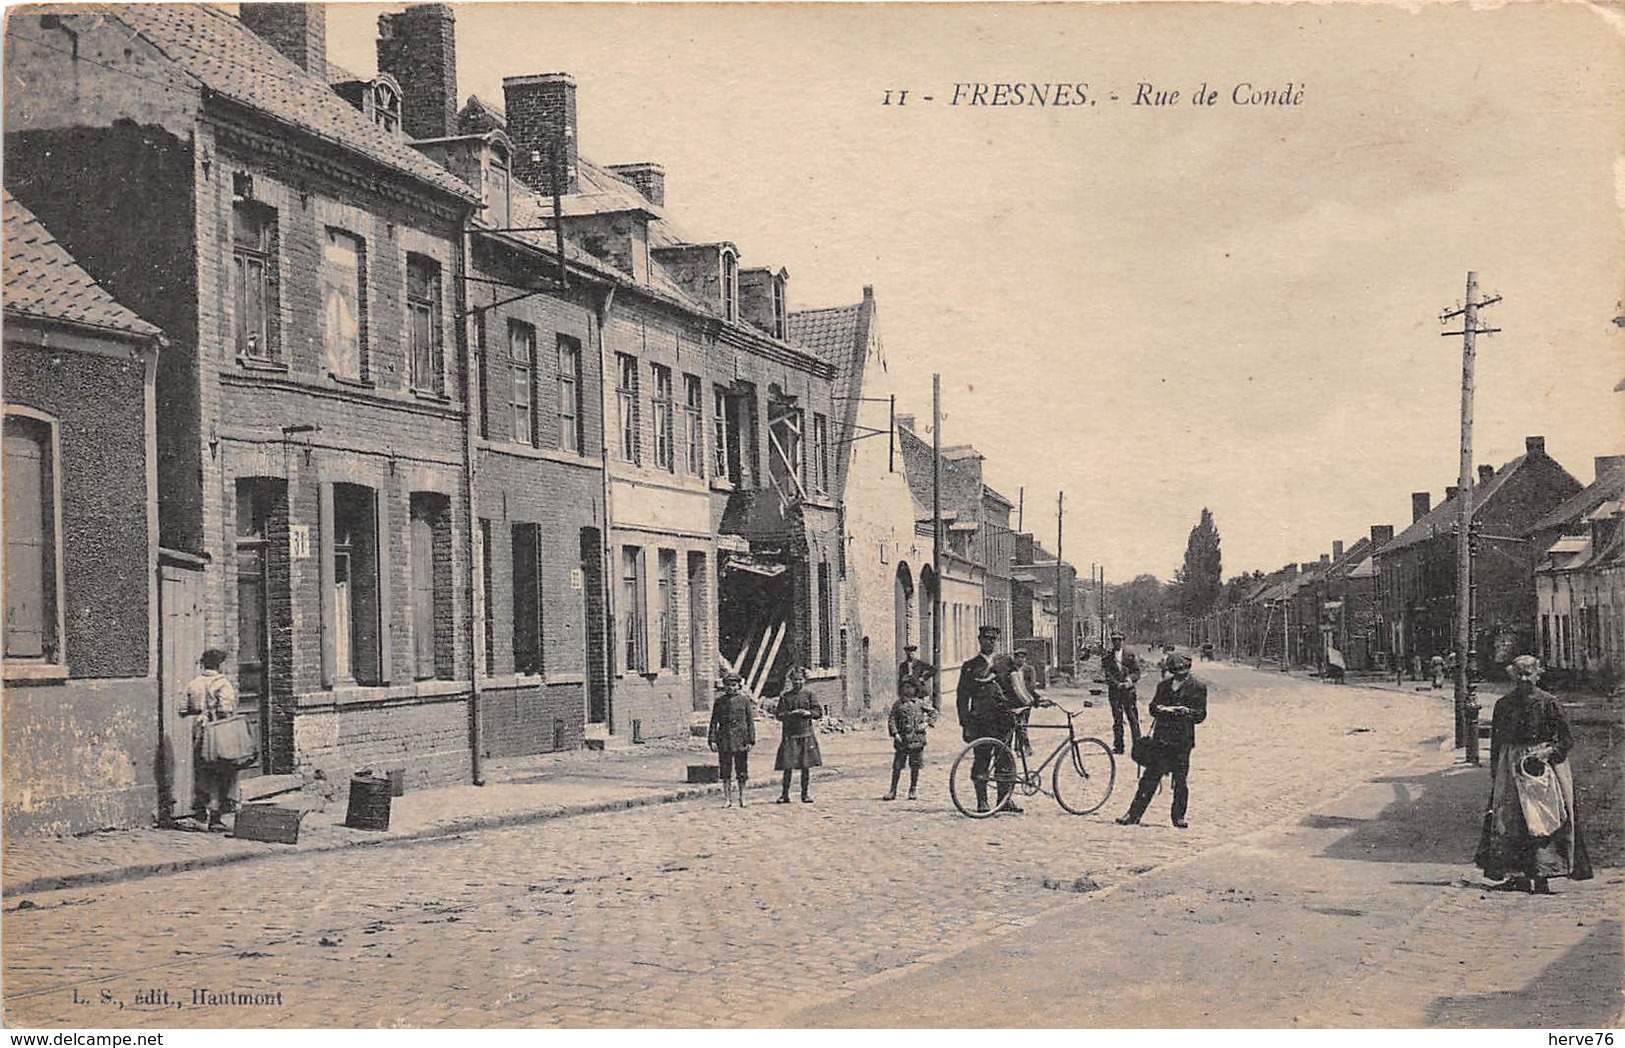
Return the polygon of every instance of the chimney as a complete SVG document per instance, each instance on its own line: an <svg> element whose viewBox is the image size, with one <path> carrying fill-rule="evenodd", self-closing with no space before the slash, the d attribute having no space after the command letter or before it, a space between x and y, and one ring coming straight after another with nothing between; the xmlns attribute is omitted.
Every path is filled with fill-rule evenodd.
<svg viewBox="0 0 1625 1048"><path fill-rule="evenodd" d="M1300 573L1307 574L1315 569L1319 565L1315 562L1303 562L1300 566Z"/></svg>
<svg viewBox="0 0 1625 1048"><path fill-rule="evenodd" d="M1544 436L1526 436L1526 454L1542 456L1546 454Z"/></svg>
<svg viewBox="0 0 1625 1048"><path fill-rule="evenodd" d="M402 128L411 139L435 139L457 135L457 81L454 13L443 4L421 4L410 6L398 14L385 14L378 17L377 62L379 72L391 75L402 86Z"/></svg>
<svg viewBox="0 0 1625 1048"><path fill-rule="evenodd" d="M916 432L915 422L917 418L912 414L898 414L896 417L896 423L899 428L907 430L911 432Z"/></svg>
<svg viewBox="0 0 1625 1048"><path fill-rule="evenodd" d="M1477 468L1478 483L1483 484L1491 480L1495 474L1496 468L1491 464L1480 464Z"/></svg>
<svg viewBox="0 0 1625 1048"><path fill-rule="evenodd" d="M551 194L553 190L554 149L562 146L562 156L557 162L563 173L561 192L567 194L578 193L576 86L574 80L563 72L506 77L503 82L507 131L515 146L513 175L539 193Z"/></svg>
<svg viewBox="0 0 1625 1048"><path fill-rule="evenodd" d="M1329 565L1331 561L1330 555L1323 553L1319 556L1319 565L1323 567Z"/></svg>
<svg viewBox="0 0 1625 1048"><path fill-rule="evenodd" d="M634 163L608 166L608 170L634 185L645 199L657 207L664 207L665 199L665 172L662 165L651 162Z"/></svg>
<svg viewBox="0 0 1625 1048"><path fill-rule="evenodd" d="M1429 492L1415 492L1411 494L1412 504L1412 514L1413 522L1419 520L1429 512L1431 507L1431 497Z"/></svg>
<svg viewBox="0 0 1625 1048"><path fill-rule="evenodd" d="M1380 547L1391 541L1394 535L1394 528L1390 525L1371 525L1370 530L1370 538L1373 546Z"/></svg>
<svg viewBox="0 0 1625 1048"><path fill-rule="evenodd" d="M1334 562L1342 559L1344 555L1344 543L1340 540L1333 540L1331 558Z"/></svg>
<svg viewBox="0 0 1625 1048"><path fill-rule="evenodd" d="M1445 493L1445 503L1454 500L1460 493L1460 487L1455 485L1446 486Z"/></svg>
<svg viewBox="0 0 1625 1048"><path fill-rule="evenodd" d="M325 81L327 77L325 5L300 3L245 3L240 4L239 18L244 25L301 68Z"/></svg>
<svg viewBox="0 0 1625 1048"><path fill-rule="evenodd" d="M1594 461L1594 479L1598 480L1625 472L1625 455L1615 455L1613 456L1595 456Z"/></svg>

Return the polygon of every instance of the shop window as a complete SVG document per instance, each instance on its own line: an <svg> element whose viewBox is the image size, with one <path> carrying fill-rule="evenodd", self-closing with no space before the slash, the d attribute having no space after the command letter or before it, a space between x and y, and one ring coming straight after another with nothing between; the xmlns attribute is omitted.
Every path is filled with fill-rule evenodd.
<svg viewBox="0 0 1625 1048"><path fill-rule="evenodd" d="M4 418L4 585L5 591L4 658L58 664L63 661L58 623L61 572L56 541L57 514L53 424L44 420L9 414Z"/></svg>
<svg viewBox="0 0 1625 1048"><path fill-rule="evenodd" d="M540 674L544 672L542 632L543 606L540 557L541 553L540 530L535 523L518 523L512 527L513 636L514 672L522 674Z"/></svg>
<svg viewBox="0 0 1625 1048"><path fill-rule="evenodd" d="M335 484L333 490L334 517L333 566L335 616L332 626L337 684L382 684L378 543L376 492L369 488L348 484Z"/></svg>
<svg viewBox="0 0 1625 1048"><path fill-rule="evenodd" d="M659 586L658 601L660 620L660 670L676 670L678 666L678 628L679 620L677 600L677 555L675 550L661 549L658 554Z"/></svg>
<svg viewBox="0 0 1625 1048"><path fill-rule="evenodd" d="M643 574L643 549L637 546L623 546L621 561L621 610L622 652L621 669L628 673L644 673L647 669L645 626L645 592Z"/></svg>
<svg viewBox="0 0 1625 1048"><path fill-rule="evenodd" d="M414 654L414 675L416 679L451 679L454 674L451 560L451 528L449 498L441 494L417 492L410 496L410 518L411 602Z"/></svg>

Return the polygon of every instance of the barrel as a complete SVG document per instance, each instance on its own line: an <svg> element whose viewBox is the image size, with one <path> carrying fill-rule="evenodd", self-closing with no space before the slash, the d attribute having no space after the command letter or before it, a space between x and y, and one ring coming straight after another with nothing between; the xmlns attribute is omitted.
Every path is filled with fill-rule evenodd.
<svg viewBox="0 0 1625 1048"><path fill-rule="evenodd" d="M368 771L354 774L351 780L347 816L345 825L350 828L366 830L385 831L389 829L391 805L391 784L389 778L372 775Z"/></svg>

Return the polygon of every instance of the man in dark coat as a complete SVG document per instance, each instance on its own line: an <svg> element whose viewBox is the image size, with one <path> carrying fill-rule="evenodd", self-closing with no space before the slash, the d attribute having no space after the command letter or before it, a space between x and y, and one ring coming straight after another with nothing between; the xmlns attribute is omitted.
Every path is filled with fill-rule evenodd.
<svg viewBox="0 0 1625 1048"><path fill-rule="evenodd" d="M1124 754L1124 720L1128 722L1132 740L1137 740L1141 734L1138 715L1136 686L1141 674L1141 663L1133 653L1124 649L1124 634L1114 630L1111 636L1111 649L1102 656L1102 668L1108 687L1108 696L1113 719L1113 747L1116 754Z"/></svg>
<svg viewBox="0 0 1625 1048"><path fill-rule="evenodd" d="M964 740L968 743L980 738L995 738L1010 743L1016 728L1016 712L1027 705L1011 676L1020 672L1012 656L995 654L999 632L998 627L982 626L978 634L980 652L962 664L956 696L957 710ZM1019 814L1024 810L1012 803L1004 804L1013 788L1013 757L1011 751L987 745L974 751L971 773L976 792L979 811L987 811L986 784L990 767L999 784L999 800L1005 812Z"/></svg>
<svg viewBox="0 0 1625 1048"><path fill-rule="evenodd" d="M930 700L936 700L932 683L936 670L934 666L917 657L918 645L908 644L904 646L905 657L899 665L897 675L897 695L902 696L904 683L912 680L921 689L920 694Z"/></svg>
<svg viewBox="0 0 1625 1048"><path fill-rule="evenodd" d="M1205 684L1191 676L1191 660L1186 656L1175 653L1167 658L1165 667L1170 676L1160 682L1149 709L1154 721L1151 736L1157 748L1157 757L1144 766L1136 794L1127 813L1115 821L1125 825L1138 823L1160 785L1163 774L1171 775L1173 782L1171 820L1174 826L1185 829L1188 800L1188 777L1190 753L1194 747L1195 726L1205 720L1207 712L1207 692Z"/></svg>

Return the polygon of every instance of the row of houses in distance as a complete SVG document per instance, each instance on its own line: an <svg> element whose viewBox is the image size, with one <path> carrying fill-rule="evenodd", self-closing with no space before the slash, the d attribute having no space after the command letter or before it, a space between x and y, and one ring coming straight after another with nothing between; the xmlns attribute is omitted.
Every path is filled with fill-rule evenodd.
<svg viewBox="0 0 1625 1048"><path fill-rule="evenodd" d="M1480 674L1494 678L1513 656L1532 652L1560 678L1616 681L1625 665L1625 456L1597 456L1589 485L1579 481L1547 453L1543 437L1530 436L1522 454L1500 466L1480 465L1473 485L1475 638ZM1455 650L1457 563L1456 537L1461 511L1461 491L1450 485L1436 507L1429 492L1413 493L1410 526L1377 525L1350 547L1339 541L1315 562L1289 564L1275 572L1235 581L1226 591L1227 601L1192 626L1192 639L1238 657L1320 669L1335 661L1352 670L1412 669Z"/></svg>
<svg viewBox="0 0 1625 1048"><path fill-rule="evenodd" d="M686 734L709 707L720 671L735 668L764 696L798 663L827 707L850 714L888 703L904 645L943 665L967 657L984 622L1062 666L1075 659L1076 574L1010 525L1011 502L986 484L973 447L942 449L945 542L940 580L932 566L931 447L893 408L874 292L831 309L791 310L787 269L680 227L658 162L599 165L582 152L574 80L559 72L507 77L502 104L457 95L455 15L433 3L379 16L378 74L363 78L329 63L320 5L243 3L238 16L205 5L39 6L8 20L6 38L6 435L5 832L12 835L163 822L184 804L192 770L180 696L204 647L223 648L261 747L257 775L346 779L355 768L403 768L412 788L480 780L485 759Z"/></svg>

